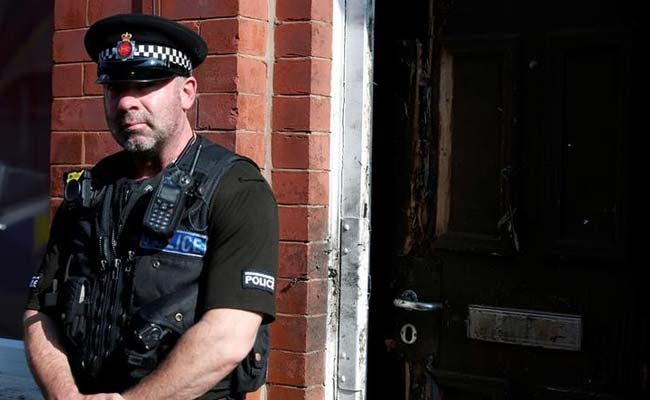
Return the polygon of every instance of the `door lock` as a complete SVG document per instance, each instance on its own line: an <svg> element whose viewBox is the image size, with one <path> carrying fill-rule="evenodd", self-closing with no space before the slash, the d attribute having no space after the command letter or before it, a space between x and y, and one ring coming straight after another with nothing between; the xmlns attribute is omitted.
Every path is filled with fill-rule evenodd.
<svg viewBox="0 0 650 400"><path fill-rule="evenodd" d="M403 325L400 331L400 336L402 340L405 344L412 344L416 342L417 338L417 330L413 324L407 323L407 324Z"/></svg>
<svg viewBox="0 0 650 400"><path fill-rule="evenodd" d="M405 290L400 296L399 298L395 298L393 302L394 306L400 308L410 311L429 311L442 310L443 304L439 302L419 302L416 293L412 290Z"/></svg>

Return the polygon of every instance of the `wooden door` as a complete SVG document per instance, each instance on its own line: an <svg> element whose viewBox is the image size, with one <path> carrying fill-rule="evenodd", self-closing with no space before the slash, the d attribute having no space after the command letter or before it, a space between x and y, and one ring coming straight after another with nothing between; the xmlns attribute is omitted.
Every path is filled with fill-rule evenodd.
<svg viewBox="0 0 650 400"><path fill-rule="evenodd" d="M648 344L645 271L632 263L630 234L637 209L631 200L637 191L631 176L630 160L637 140L634 135L635 105L639 100L636 18L631 7L600 2L486 2L465 0L421 5L377 6L377 43L373 181L371 277L372 285L368 397L389 395L397 399L544 399L639 398L647 393ZM403 19L397 27L381 22L389 17ZM418 305L431 311L415 311L403 307Z"/></svg>

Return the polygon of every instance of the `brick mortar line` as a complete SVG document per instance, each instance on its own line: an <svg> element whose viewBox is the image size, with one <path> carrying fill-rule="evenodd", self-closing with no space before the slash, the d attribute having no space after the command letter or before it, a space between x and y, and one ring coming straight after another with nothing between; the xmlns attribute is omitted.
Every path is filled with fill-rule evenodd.
<svg viewBox="0 0 650 400"><path fill-rule="evenodd" d="M232 94L250 96L255 96L260 97L264 95L265 93L244 92L244 91L235 90L233 91L228 91L208 92L201 92L199 96L200 97L206 95L227 94Z"/></svg>
<svg viewBox="0 0 650 400"><path fill-rule="evenodd" d="M103 95L86 95L84 96L69 96L53 97L53 99L60 100L72 100L91 99L103 99Z"/></svg>
<svg viewBox="0 0 650 400"><path fill-rule="evenodd" d="M300 133L304 135L309 135L309 131L303 130L305 129L295 130L297 131L282 129L277 129L273 131L276 134L287 134ZM313 131L319 135L324 134L331 134L331 132L327 131Z"/></svg>
<svg viewBox="0 0 650 400"><path fill-rule="evenodd" d="M268 19L260 19L248 16L240 15L235 15L233 16L213 17L209 17L202 19L180 20L178 21L183 23L192 22L196 22L200 24L207 22L229 21L230 20L244 20L254 22L268 23Z"/></svg>
<svg viewBox="0 0 650 400"><path fill-rule="evenodd" d="M238 14L222 16L210 16L202 18L197 18L181 19L173 20L180 23L188 23L195 22L200 24L204 22L216 21L225 20L246 19L246 20L263 22L264 23L269 21L266 19L259 18Z"/></svg>
<svg viewBox="0 0 650 400"><path fill-rule="evenodd" d="M298 355L310 355L319 353L323 353L325 352L325 348L317 350L306 351L302 352L291 351L279 349L272 348L274 351L286 353Z"/></svg>
<svg viewBox="0 0 650 400"><path fill-rule="evenodd" d="M65 66L77 64L89 64L94 63L93 61L89 59L90 60L84 60L64 61L55 61L55 63L53 59L53 65L52 63L53 68L60 65L65 65Z"/></svg>
<svg viewBox="0 0 650 400"><path fill-rule="evenodd" d="M239 133L246 134L260 134L260 131L252 130L241 129L231 130L214 130L206 129L200 130L196 129L194 130L198 133L202 133L221 134L235 134Z"/></svg>
<svg viewBox="0 0 650 400"><path fill-rule="evenodd" d="M103 95L99 95L93 94L92 95L72 96L52 96L52 100L66 100L83 99L102 98L103 98Z"/></svg>
<svg viewBox="0 0 650 400"><path fill-rule="evenodd" d="M273 97L276 98L310 98L326 100L333 98L331 96L321 95L311 93L309 94L297 94L293 95L281 94L276 94L274 93Z"/></svg>
<svg viewBox="0 0 650 400"><path fill-rule="evenodd" d="M85 16L84 20L87 27L88 26L90 25L89 21L90 0L85 0Z"/></svg>
<svg viewBox="0 0 650 400"><path fill-rule="evenodd" d="M81 159L85 165L86 163L87 165L86 158L86 136L88 135L82 134L81 137Z"/></svg>
<svg viewBox="0 0 650 400"><path fill-rule="evenodd" d="M282 92L276 92L273 96L278 98L283 97L308 97L306 96L317 98L317 96L320 96L324 98L331 98L331 96L323 94L319 94L312 92L308 92L310 93L306 94L303 92L296 93Z"/></svg>
<svg viewBox="0 0 650 400"><path fill-rule="evenodd" d="M316 387L324 387L324 384L319 383L306 386L296 386L284 384L273 383L267 382L267 385L270 386L276 387L287 388L303 390L307 390Z"/></svg>
<svg viewBox="0 0 650 400"><path fill-rule="evenodd" d="M95 134L93 133L102 134L110 134L110 131L97 131L75 130L65 131L58 130L54 131L51 131L50 130L51 134L62 135L73 135L86 136L83 134Z"/></svg>
<svg viewBox="0 0 650 400"><path fill-rule="evenodd" d="M81 77L80 75L81 83L81 87L82 93L85 97L86 96L85 89L85 82L86 68L88 68L86 64L87 63L80 63L81 67ZM54 98L54 97L55 96L51 97Z"/></svg>
<svg viewBox="0 0 650 400"><path fill-rule="evenodd" d="M257 61L260 61L265 63L268 64L268 59L265 57L252 54L242 53L238 53L238 55L242 58L249 59Z"/></svg>
<svg viewBox="0 0 650 400"><path fill-rule="evenodd" d="M226 56L231 55L229 56L240 54L236 52L222 53L218 53L214 52L212 53L207 53L207 55L206 57L222 55L222 56ZM199 66L192 72L197 71L195 70L201 67Z"/></svg>
<svg viewBox="0 0 650 400"><path fill-rule="evenodd" d="M310 317L314 318L326 316L329 314L325 313L315 314L304 315L296 314L280 313L276 313L276 316L289 317L301 317L310 318Z"/></svg>
<svg viewBox="0 0 650 400"><path fill-rule="evenodd" d="M216 129L199 127L194 129L195 132L200 133L224 133L222 134L229 133L236 133L234 134L241 132L241 133L250 134L256 133L258 134L262 133L263 135L263 131L257 130L252 130L239 128L225 129Z"/></svg>
<svg viewBox="0 0 650 400"><path fill-rule="evenodd" d="M298 60L296 61L305 60L319 60L332 62L332 58L317 56L281 56L276 58L276 62L279 61L287 61Z"/></svg>
<svg viewBox="0 0 650 400"><path fill-rule="evenodd" d="M265 96L265 92L262 93L246 92L235 89L231 90L233 91L223 91L209 92L211 91L205 92L201 92L199 96L198 97L205 95L230 94L241 95L252 96L256 96L261 97Z"/></svg>
<svg viewBox="0 0 650 400"><path fill-rule="evenodd" d="M306 137L328 137L332 134L327 131L295 131L297 132L290 131L286 131L276 130L272 132L275 135L287 136Z"/></svg>
<svg viewBox="0 0 650 400"><path fill-rule="evenodd" d="M74 62L58 63L53 65L53 69L58 66L73 66L75 65L84 66L85 64L89 64L93 61L76 61Z"/></svg>
<svg viewBox="0 0 650 400"><path fill-rule="evenodd" d="M88 30L89 28L89 26L87 25L83 27L67 28L60 29L56 29L52 32L57 33L63 33L79 31Z"/></svg>
<svg viewBox="0 0 650 400"><path fill-rule="evenodd" d="M333 26L333 24L334 23L325 21L310 19L306 19L304 20L278 20L277 25L286 25L311 24L325 26Z"/></svg>
<svg viewBox="0 0 650 400"><path fill-rule="evenodd" d="M326 57L317 56L295 55L285 55L277 58L280 59L285 60L289 59L293 59L312 58L326 60L332 61L332 58Z"/></svg>
<svg viewBox="0 0 650 400"><path fill-rule="evenodd" d="M266 57L249 54L237 52L233 53L212 53L207 55L205 59L231 58L239 58L239 57L252 60L265 62L267 60ZM197 69L201 67L200 65Z"/></svg>

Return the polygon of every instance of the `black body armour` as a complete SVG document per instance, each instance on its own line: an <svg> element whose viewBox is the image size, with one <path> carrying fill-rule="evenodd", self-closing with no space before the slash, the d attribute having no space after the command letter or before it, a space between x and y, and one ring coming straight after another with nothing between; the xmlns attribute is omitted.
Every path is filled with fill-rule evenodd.
<svg viewBox="0 0 650 400"><path fill-rule="evenodd" d="M168 166L187 172L193 169L192 182L185 197L180 220L172 237L166 239L143 228L143 217L160 178L130 186L121 171L128 162L128 154L121 152L102 161L92 171L92 201L64 203L73 225L64 267L57 278L59 283L57 309L65 339L65 345L76 380L82 392L120 392L133 385L156 368L182 334L193 325L200 316L203 306L196 301L204 288L199 284L203 271L203 255L206 251L209 205L223 175L237 162L252 162L200 137L184 151L177 165ZM238 368L212 390L211 398L233 393L253 391L264 383L268 353L268 333L266 325L260 328L253 350Z"/></svg>

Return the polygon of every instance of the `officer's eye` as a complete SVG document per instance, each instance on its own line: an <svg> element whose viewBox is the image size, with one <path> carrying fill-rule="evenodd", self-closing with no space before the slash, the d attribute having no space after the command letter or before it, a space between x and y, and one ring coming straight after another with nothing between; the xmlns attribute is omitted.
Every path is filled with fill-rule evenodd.
<svg viewBox="0 0 650 400"><path fill-rule="evenodd" d="M151 91L156 89L160 86L160 82L139 82L117 83L110 83L106 85L106 91L113 95L121 95L126 93L130 93L134 95L138 95L145 94Z"/></svg>
<svg viewBox="0 0 650 400"><path fill-rule="evenodd" d="M149 82L135 83L134 86L137 90L145 91L154 90L163 85L160 81L152 81L154 82Z"/></svg>

